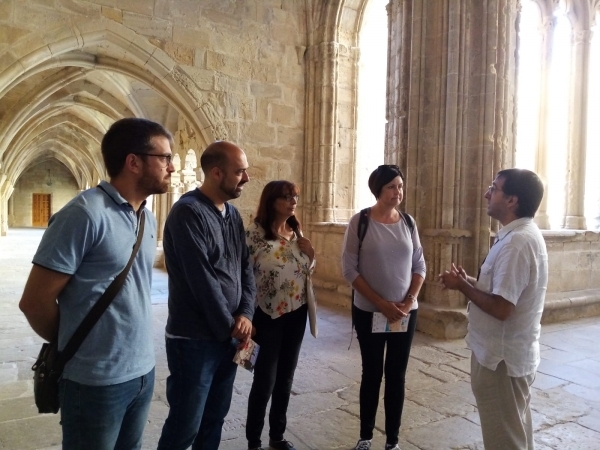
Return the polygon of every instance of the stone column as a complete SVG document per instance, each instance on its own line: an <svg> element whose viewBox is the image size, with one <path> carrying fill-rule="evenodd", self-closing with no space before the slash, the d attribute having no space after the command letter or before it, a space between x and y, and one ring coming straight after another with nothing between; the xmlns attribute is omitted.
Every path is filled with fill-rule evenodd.
<svg viewBox="0 0 600 450"><path fill-rule="evenodd" d="M0 171L0 236L6 236L8 228L8 205L7 205L10 194L8 195L9 187L7 179L7 175L2 171ZM0 162L0 167L2 165Z"/></svg>
<svg viewBox="0 0 600 450"><path fill-rule="evenodd" d="M8 214L7 216L8 226L11 226L11 224L14 224L14 200L12 196L12 194L8 199Z"/></svg>
<svg viewBox="0 0 600 450"><path fill-rule="evenodd" d="M398 136L402 121L400 92L393 101L395 108L389 108L390 122L387 139L389 156L399 149L397 160L405 163L407 174L406 208L415 215L427 261L428 272L421 299L418 328L436 336L449 338L463 336L466 332L465 297L454 291L443 291L435 277L453 262L463 265L470 274L474 274L489 251L490 237L497 228L487 215L483 195L497 170L512 166L514 157L514 101L516 30L516 0L447 0L435 2L420 0L409 2L394 0L391 5L392 20L401 16L394 11L412 7L410 75L407 147L403 152ZM392 22L391 47L398 48L406 33L406 27ZM390 75L389 86L396 86L404 75L396 68ZM390 55L390 70L398 67L394 55Z"/></svg>
<svg viewBox="0 0 600 450"><path fill-rule="evenodd" d="M337 95L336 84L339 46L338 42L323 42L312 46L307 49L308 61L308 90L306 110L307 132L305 141L306 147L307 162L305 172L308 200L305 206L307 210L308 222L334 222L334 174L335 146L337 135L337 114L336 99Z"/></svg>
<svg viewBox="0 0 600 450"><path fill-rule="evenodd" d="M566 170L567 176L566 185L565 216L563 220L563 228L570 229L586 229L586 221L584 215L585 174L586 152L587 122L587 100L589 69L589 54L592 34L590 30L574 30L572 41L571 76L574 81L570 83L570 104L569 139Z"/></svg>
<svg viewBox="0 0 600 450"><path fill-rule="evenodd" d="M549 82L550 66L552 55L552 50L553 38L556 21L551 15L542 18L542 25L540 30L543 38L543 49L541 73L540 88L540 107L538 145L538 150L536 156L536 172L544 184L546 194L543 198L534 220L540 229L550 229L550 224L547 210L548 206L548 144L547 140L548 134Z"/></svg>
<svg viewBox="0 0 600 450"><path fill-rule="evenodd" d="M183 181L184 191L189 192L197 187L196 168L197 167L196 154L193 149L189 149L186 155L184 169L180 171Z"/></svg>

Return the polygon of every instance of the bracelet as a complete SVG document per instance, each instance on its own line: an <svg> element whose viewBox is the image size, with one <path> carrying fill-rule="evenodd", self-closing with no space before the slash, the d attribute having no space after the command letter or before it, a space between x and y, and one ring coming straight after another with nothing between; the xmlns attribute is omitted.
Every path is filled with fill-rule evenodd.
<svg viewBox="0 0 600 450"><path fill-rule="evenodd" d="M411 294L407 294L406 298L407 297L409 300L410 298L413 303L416 301L417 301L417 297Z"/></svg>

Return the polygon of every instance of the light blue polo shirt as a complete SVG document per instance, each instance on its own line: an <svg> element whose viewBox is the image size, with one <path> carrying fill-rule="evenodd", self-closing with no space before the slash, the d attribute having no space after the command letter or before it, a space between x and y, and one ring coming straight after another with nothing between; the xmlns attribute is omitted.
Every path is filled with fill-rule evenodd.
<svg viewBox="0 0 600 450"><path fill-rule="evenodd" d="M138 220L134 210L112 185L104 181L98 187L90 189L78 195L52 217L32 263L73 276L58 297L60 316L59 339L59 349L63 349L71 336L95 303L113 280L126 266L137 238ZM99 386L116 384L128 381L148 373L155 365L152 328L151 291L152 269L156 251L156 219L150 211L144 208L146 217L143 240L139 251L123 286L109 307L101 317L74 356L65 367L62 377L82 384Z"/></svg>

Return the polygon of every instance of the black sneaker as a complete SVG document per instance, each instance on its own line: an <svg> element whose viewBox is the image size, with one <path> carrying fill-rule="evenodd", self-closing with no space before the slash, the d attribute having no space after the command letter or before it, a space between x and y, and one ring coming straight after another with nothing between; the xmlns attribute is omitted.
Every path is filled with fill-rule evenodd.
<svg viewBox="0 0 600 450"><path fill-rule="evenodd" d="M270 440L269 443L269 448L275 450L296 450L292 443L291 442L284 439L284 440L280 441L276 441Z"/></svg>

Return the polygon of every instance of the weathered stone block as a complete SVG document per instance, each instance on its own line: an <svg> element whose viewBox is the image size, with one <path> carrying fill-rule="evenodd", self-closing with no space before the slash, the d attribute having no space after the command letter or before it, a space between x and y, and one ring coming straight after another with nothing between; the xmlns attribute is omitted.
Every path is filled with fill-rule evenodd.
<svg viewBox="0 0 600 450"><path fill-rule="evenodd" d="M98 16L101 11L101 6L88 3L89 2L83 2L72 0L59 0L57 9L59 10L88 17L93 17Z"/></svg>
<svg viewBox="0 0 600 450"><path fill-rule="evenodd" d="M7 25L3 25L0 29L0 42L12 45L13 43L17 41L22 37L30 33L30 30L23 28L15 27Z"/></svg>
<svg viewBox="0 0 600 450"><path fill-rule="evenodd" d="M206 55L206 68L209 69L221 72L228 75L244 79L251 79L252 66L250 62L242 59L207 50Z"/></svg>
<svg viewBox="0 0 600 450"><path fill-rule="evenodd" d="M119 23L123 23L123 15L121 10L104 6L101 8L101 12L102 16Z"/></svg>
<svg viewBox="0 0 600 450"><path fill-rule="evenodd" d="M274 127L265 124L259 123L251 123L243 126L243 135L249 140L253 142L271 144L275 143L276 132Z"/></svg>
<svg viewBox="0 0 600 450"><path fill-rule="evenodd" d="M249 84L247 80L241 80L237 79L221 74L214 74L215 82L215 89L218 91L222 91L227 93L231 95L240 96L249 96ZM215 73L211 71L205 71L205 72Z"/></svg>
<svg viewBox="0 0 600 450"><path fill-rule="evenodd" d="M289 126L299 126L298 121L296 118L296 108L292 106L283 105L277 104L271 104L271 122L278 124Z"/></svg>
<svg viewBox="0 0 600 450"><path fill-rule="evenodd" d="M279 126L277 129L277 143L280 145L293 146L299 149L303 148L304 142L304 133L302 129L294 128Z"/></svg>
<svg viewBox="0 0 600 450"><path fill-rule="evenodd" d="M266 98L281 98L282 94L282 91L280 86L269 84L254 82L253 81L250 85L251 94L257 97Z"/></svg>
<svg viewBox="0 0 600 450"><path fill-rule="evenodd" d="M7 0L0 2L0 17L2 21L8 21L12 20L14 4L14 0Z"/></svg>
<svg viewBox="0 0 600 450"><path fill-rule="evenodd" d="M169 40L172 38L172 23L163 19L132 13L133 12L123 11L123 24L140 34L151 37L155 37L160 39Z"/></svg>
<svg viewBox="0 0 600 450"><path fill-rule="evenodd" d="M70 22L70 16L66 13L61 13L52 8L46 8L21 2L13 11L15 24L16 24L28 29L37 31L52 28L63 25L68 25Z"/></svg>
<svg viewBox="0 0 600 450"><path fill-rule="evenodd" d="M200 21L201 22L205 19L213 23L220 25L224 25L233 29L240 29L241 21L239 17L233 15L226 12L222 12L217 10L209 9L203 7L200 11L201 16Z"/></svg>
<svg viewBox="0 0 600 450"><path fill-rule="evenodd" d="M210 47L210 36L208 32L204 30L200 30L181 25L176 23L173 28L173 41L178 44L182 44L191 47Z"/></svg>
<svg viewBox="0 0 600 450"><path fill-rule="evenodd" d="M122 10L149 16L153 16L154 6L154 0L117 0L116 7Z"/></svg>
<svg viewBox="0 0 600 450"><path fill-rule="evenodd" d="M163 50L170 56L178 63L187 66L193 66L194 64L195 49L187 46L182 45L178 45L172 42L168 41L164 43Z"/></svg>
<svg viewBox="0 0 600 450"><path fill-rule="evenodd" d="M296 152L294 148L286 147L278 147L271 146L265 147L260 148L259 153L261 157L265 158L269 158L279 160L290 160L294 156Z"/></svg>
<svg viewBox="0 0 600 450"><path fill-rule="evenodd" d="M88 0L88 3L92 3L104 6L113 7L117 6L116 5L117 0Z"/></svg>
<svg viewBox="0 0 600 450"><path fill-rule="evenodd" d="M301 34L297 32L294 28L291 28L289 24L283 23L272 23L270 27L271 35L273 39L285 45L295 45L302 44L304 41Z"/></svg>

